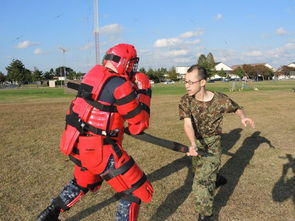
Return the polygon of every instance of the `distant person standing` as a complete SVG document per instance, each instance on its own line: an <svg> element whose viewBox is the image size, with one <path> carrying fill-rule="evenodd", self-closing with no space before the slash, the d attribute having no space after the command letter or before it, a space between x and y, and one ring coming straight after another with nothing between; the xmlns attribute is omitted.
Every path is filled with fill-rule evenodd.
<svg viewBox="0 0 295 221"><path fill-rule="evenodd" d="M227 95L220 93L206 90L205 85L206 87L207 74L205 69L197 65L193 65L188 70L184 81L187 94L181 98L179 106L179 115L181 120L184 120L184 131L190 142L189 152L186 154L193 157L193 166L195 173L193 185L193 190L195 197L195 208L199 215L199 220L212 220L213 214L213 206L214 194L216 186L216 178L221 159L221 143L222 123L223 117L225 113L236 113L241 119L242 124L245 126L249 123L253 129L255 128L254 121L246 116L245 113L237 103L230 99ZM198 149L202 149L208 153L208 155L202 156L197 154Z"/></svg>

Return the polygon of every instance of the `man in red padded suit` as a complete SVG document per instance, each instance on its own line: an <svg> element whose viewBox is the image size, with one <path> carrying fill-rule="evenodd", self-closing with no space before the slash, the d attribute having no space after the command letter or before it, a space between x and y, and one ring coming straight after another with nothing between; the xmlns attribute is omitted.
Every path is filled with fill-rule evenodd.
<svg viewBox="0 0 295 221"><path fill-rule="evenodd" d="M66 116L66 126L61 138L60 148L63 153L69 156L71 160L75 163L74 170L74 177L63 189L60 193L45 210L40 213L37 220L58 220L59 213L70 209L78 200L78 199L89 191L96 191L100 188L103 181L106 181L117 193L120 198L116 213L116 220L121 221L136 221L141 201L148 203L152 200L153 189L146 176L131 157L126 152L122 147L122 143L124 131L124 123L126 120L128 125L125 129L129 133L135 135L140 133L149 127L149 110L151 94L150 83L148 78L144 73L136 72L139 58L133 45L125 44L118 44L107 51L103 59L103 65L97 65L90 70L84 77L80 85L68 83L68 87L78 90L77 97L72 101Z"/></svg>

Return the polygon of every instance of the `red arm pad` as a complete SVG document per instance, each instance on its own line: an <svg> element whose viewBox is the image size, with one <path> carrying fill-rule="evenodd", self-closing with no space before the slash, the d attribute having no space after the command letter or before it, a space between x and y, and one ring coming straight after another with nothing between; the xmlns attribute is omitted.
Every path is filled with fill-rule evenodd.
<svg viewBox="0 0 295 221"><path fill-rule="evenodd" d="M150 81L147 75L143 73L139 72L136 72L134 76L133 81L136 85L136 89L138 90L139 89L147 89L151 88Z"/></svg>
<svg viewBox="0 0 295 221"><path fill-rule="evenodd" d="M121 115L127 120L129 129L132 134L137 134L141 132L148 127L149 123L149 117L148 113L141 109L141 106L130 81L127 81L115 89L114 94L115 100L116 98L117 109L120 115ZM135 114L129 115L134 112Z"/></svg>
<svg viewBox="0 0 295 221"><path fill-rule="evenodd" d="M147 112L143 111L142 110L142 114L143 114L145 119L135 124L132 124L128 123L128 128L131 134L135 135L140 133L142 132L149 127L149 114Z"/></svg>
<svg viewBox="0 0 295 221"><path fill-rule="evenodd" d="M134 76L133 81L134 79L135 85L135 87L138 93L138 97L139 101L140 102L144 104L149 107L150 107L151 93L151 88L150 81L147 75L143 73L139 72L137 72Z"/></svg>

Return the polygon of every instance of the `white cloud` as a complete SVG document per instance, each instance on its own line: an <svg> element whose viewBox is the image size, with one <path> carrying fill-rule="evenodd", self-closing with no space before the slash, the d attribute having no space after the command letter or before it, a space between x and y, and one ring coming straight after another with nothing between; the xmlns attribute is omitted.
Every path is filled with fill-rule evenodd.
<svg viewBox="0 0 295 221"><path fill-rule="evenodd" d="M187 48L185 47L189 47L192 45L198 44L202 41L199 39L191 39L191 38L202 35L205 32L202 30L198 30L196 31L191 31L180 34L178 37L170 38L165 38L159 39L154 42L154 47L159 48L165 48L172 47L180 49Z"/></svg>
<svg viewBox="0 0 295 221"><path fill-rule="evenodd" d="M188 53L188 51L183 49L182 50L178 50L168 51L166 55L169 56L181 56L189 54Z"/></svg>
<svg viewBox="0 0 295 221"><path fill-rule="evenodd" d="M38 48L36 48L33 53L36 55L44 54L45 53L42 49Z"/></svg>
<svg viewBox="0 0 295 221"><path fill-rule="evenodd" d="M31 46L37 45L37 43L31 42L27 40L23 41L19 43L18 42L17 48L22 49L27 48Z"/></svg>
<svg viewBox="0 0 295 221"><path fill-rule="evenodd" d="M111 25L102 26L104 27L100 28L100 33L103 34L108 34L106 35L113 34L117 34L122 32L123 31L123 27L121 25L117 24L109 24Z"/></svg>
<svg viewBox="0 0 295 221"><path fill-rule="evenodd" d="M204 32L203 30L200 30L196 31L187 32L180 34L180 36L178 37L183 38L190 38L202 35Z"/></svg>
<svg viewBox="0 0 295 221"><path fill-rule="evenodd" d="M190 42L190 43L194 45L194 44L198 44L202 41L200 39L196 39Z"/></svg>
<svg viewBox="0 0 295 221"><path fill-rule="evenodd" d="M184 63L189 64L193 62L193 58L195 57L191 56L190 58L176 58L173 60L177 63Z"/></svg>
<svg viewBox="0 0 295 221"><path fill-rule="evenodd" d="M276 34L279 35L285 35L289 33L284 29L282 28L277 28L279 29L276 29Z"/></svg>
<svg viewBox="0 0 295 221"><path fill-rule="evenodd" d="M155 41L154 46L158 48L165 47L170 47L175 46L180 43L182 42L182 40L177 38L170 38L166 39L160 39L156 40L156 43Z"/></svg>
<svg viewBox="0 0 295 221"><path fill-rule="evenodd" d="M262 52L258 50L256 50L249 52L245 52L244 54L245 56L254 57L261 56L264 54Z"/></svg>
<svg viewBox="0 0 295 221"><path fill-rule="evenodd" d="M289 44L288 42L285 46L284 44L284 48L289 49L295 49L295 43L291 42Z"/></svg>
<svg viewBox="0 0 295 221"><path fill-rule="evenodd" d="M223 19L224 16L222 15L224 14L218 13L215 17L216 20L220 20Z"/></svg>

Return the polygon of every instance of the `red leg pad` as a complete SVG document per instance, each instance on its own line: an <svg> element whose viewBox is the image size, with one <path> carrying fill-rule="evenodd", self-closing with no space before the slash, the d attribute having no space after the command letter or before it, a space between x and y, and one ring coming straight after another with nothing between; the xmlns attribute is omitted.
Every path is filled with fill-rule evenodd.
<svg viewBox="0 0 295 221"><path fill-rule="evenodd" d="M136 203L132 202L129 209L129 221L136 221L138 216L140 206L139 208L139 205Z"/></svg>
<svg viewBox="0 0 295 221"><path fill-rule="evenodd" d="M132 167L126 172L106 181L116 192L121 192L129 189L132 188L132 185L139 181L144 175L144 174L141 169L140 169L136 163L134 163ZM147 179L140 187L135 190L132 194L140 199L144 202L147 203L151 201L153 192L153 188L150 182ZM117 165L123 166L122 160L123 159L125 164L130 158L125 151L124 157L123 155L120 159L120 160Z"/></svg>
<svg viewBox="0 0 295 221"><path fill-rule="evenodd" d="M90 184L91 185L97 183L102 182L102 179L97 175L92 174L92 173L87 170L83 171L81 171L81 167L75 166L74 169L74 176L76 180L76 183L80 186L84 188L88 188ZM99 185L94 189L90 191L97 191L100 187L102 185Z"/></svg>

